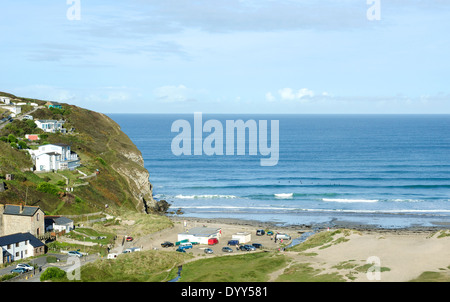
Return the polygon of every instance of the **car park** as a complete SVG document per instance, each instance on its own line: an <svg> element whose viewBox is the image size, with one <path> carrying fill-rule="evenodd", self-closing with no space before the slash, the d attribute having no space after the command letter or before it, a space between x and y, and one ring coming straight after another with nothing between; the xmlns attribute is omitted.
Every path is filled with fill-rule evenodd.
<svg viewBox="0 0 450 302"><path fill-rule="evenodd" d="M233 249L227 246L222 248L222 252L226 252L229 253L233 252Z"/></svg>

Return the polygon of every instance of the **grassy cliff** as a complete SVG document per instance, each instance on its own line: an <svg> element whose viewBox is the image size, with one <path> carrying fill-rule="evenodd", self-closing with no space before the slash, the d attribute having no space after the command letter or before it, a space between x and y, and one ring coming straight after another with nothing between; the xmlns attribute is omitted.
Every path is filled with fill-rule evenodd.
<svg viewBox="0 0 450 302"><path fill-rule="evenodd" d="M65 120L64 128L74 130L68 134L56 133L45 133L37 128L33 121L17 118L0 128L0 184L5 182L7 189L0 193L0 203L16 203L25 202L29 205L39 205L46 213L59 214L79 214L91 212L97 212L107 207L111 211L122 209L133 210L140 212L153 212L158 204L153 200L148 171L144 167L144 163L141 153L128 137L121 130L118 124L103 114L68 104L62 104L62 109L47 108L44 101L17 97L10 94L0 93L1 95L10 97L13 102L37 103L41 107L30 114L36 119L44 119ZM50 143L63 143L71 146L72 151L76 152L81 159L82 166L76 171L59 171L55 173L34 173L32 160L25 148L38 148L24 138L26 134L41 134L39 145ZM22 109L22 113L26 114L33 107L25 105ZM14 174L14 180L6 180L6 174ZM73 188L73 191L66 192L67 187Z"/></svg>

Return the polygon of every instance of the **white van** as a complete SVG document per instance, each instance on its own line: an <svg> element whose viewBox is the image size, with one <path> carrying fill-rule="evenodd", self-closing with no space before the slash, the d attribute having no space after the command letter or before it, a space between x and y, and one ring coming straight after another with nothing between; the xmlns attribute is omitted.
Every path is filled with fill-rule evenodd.
<svg viewBox="0 0 450 302"><path fill-rule="evenodd" d="M292 237L286 234L277 233L275 237L278 240L282 239L285 240L290 240L291 238Z"/></svg>
<svg viewBox="0 0 450 302"><path fill-rule="evenodd" d="M107 255L107 259L116 259L118 255L117 253L111 253Z"/></svg>
<svg viewBox="0 0 450 302"><path fill-rule="evenodd" d="M181 244L180 242L180 247L184 249L186 249L193 248L192 243L188 242L182 242Z"/></svg>

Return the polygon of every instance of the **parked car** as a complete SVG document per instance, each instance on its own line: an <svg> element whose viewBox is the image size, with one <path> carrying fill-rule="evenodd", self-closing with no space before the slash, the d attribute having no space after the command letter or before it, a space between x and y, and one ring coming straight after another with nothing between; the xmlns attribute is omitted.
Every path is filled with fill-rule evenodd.
<svg viewBox="0 0 450 302"><path fill-rule="evenodd" d="M25 273L28 271L24 268L16 268L12 270L11 269L11 273L18 273L20 274Z"/></svg>
<svg viewBox="0 0 450 302"><path fill-rule="evenodd" d="M252 251L257 249L251 245L245 244L247 245L242 245L238 248L242 251Z"/></svg>
<svg viewBox="0 0 450 302"><path fill-rule="evenodd" d="M212 254L213 252L213 250L209 248L207 248L203 251L208 254Z"/></svg>
<svg viewBox="0 0 450 302"><path fill-rule="evenodd" d="M68 256L75 256L81 258L83 256L80 252L76 251L69 251L68 254Z"/></svg>
<svg viewBox="0 0 450 302"><path fill-rule="evenodd" d="M130 253L140 251L142 250L138 247L131 247L133 248L128 248L123 251L123 253Z"/></svg>
<svg viewBox="0 0 450 302"><path fill-rule="evenodd" d="M161 243L161 245L163 248L170 247L174 246L174 244L168 241Z"/></svg>
<svg viewBox="0 0 450 302"><path fill-rule="evenodd" d="M257 249L252 245L244 245L248 251L254 251Z"/></svg>
<svg viewBox="0 0 450 302"><path fill-rule="evenodd" d="M129 242L133 241L133 237L129 236L127 236L126 239L127 242Z"/></svg>
<svg viewBox="0 0 450 302"><path fill-rule="evenodd" d="M185 249L181 247L180 247L175 250L178 252L186 253Z"/></svg>
<svg viewBox="0 0 450 302"><path fill-rule="evenodd" d="M261 249L263 247L262 244L256 243L254 243L251 245L257 249Z"/></svg>
<svg viewBox="0 0 450 302"><path fill-rule="evenodd" d="M260 229L256 231L256 235L258 236L262 236L265 235L265 231L262 229Z"/></svg>
<svg viewBox="0 0 450 302"><path fill-rule="evenodd" d="M266 234L268 235L266 236L270 236L274 234L274 232L270 231L269 230Z"/></svg>
<svg viewBox="0 0 450 302"><path fill-rule="evenodd" d="M222 252L226 252L229 253L233 252L233 248L232 250L231 248L227 246L222 248Z"/></svg>
<svg viewBox="0 0 450 302"><path fill-rule="evenodd" d="M214 245L219 243L218 239L216 238L211 238L209 239L208 240L208 245Z"/></svg>
<svg viewBox="0 0 450 302"><path fill-rule="evenodd" d="M26 271L30 271L34 269L34 267L28 264L22 263L20 264L19 264L15 267L18 268L22 268L26 270Z"/></svg>
<svg viewBox="0 0 450 302"><path fill-rule="evenodd" d="M239 240L229 240L227 244L230 246L238 246L239 244Z"/></svg>
<svg viewBox="0 0 450 302"><path fill-rule="evenodd" d="M193 248L192 244L189 242L184 242L180 244L179 248L186 249L188 249Z"/></svg>

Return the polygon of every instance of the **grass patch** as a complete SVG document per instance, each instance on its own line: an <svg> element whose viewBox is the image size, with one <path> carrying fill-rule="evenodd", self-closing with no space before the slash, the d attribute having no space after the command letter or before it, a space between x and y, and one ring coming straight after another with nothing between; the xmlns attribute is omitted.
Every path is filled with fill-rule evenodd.
<svg viewBox="0 0 450 302"><path fill-rule="evenodd" d="M264 282L268 281L270 273L279 269L286 265L287 260L286 256L278 254L260 252L245 255L227 256L220 256L199 260L183 265L180 281L185 282Z"/></svg>
<svg viewBox="0 0 450 302"><path fill-rule="evenodd" d="M424 272L418 277L412 280L409 281L411 282L450 282L450 273L448 272L437 272L428 271Z"/></svg>
<svg viewBox="0 0 450 302"><path fill-rule="evenodd" d="M304 242L293 247L289 248L289 251L295 251L302 252L312 248L319 247L322 249L327 248L333 245L348 241L349 239L345 237L347 237L354 233L352 230L343 229L339 229L334 231L324 231L313 235L307 238ZM340 236L339 238L335 238L335 236Z"/></svg>
<svg viewBox="0 0 450 302"><path fill-rule="evenodd" d="M283 274L278 277L276 281L279 282L343 282L346 280L337 273L321 274L321 271L313 268L307 263L303 263L299 264L293 265L285 270Z"/></svg>
<svg viewBox="0 0 450 302"><path fill-rule="evenodd" d="M168 281L172 276L172 270L192 256L182 253L150 250L126 254L121 254L118 258L109 260L105 259L96 261L83 266L81 270L81 282L157 282Z"/></svg>

